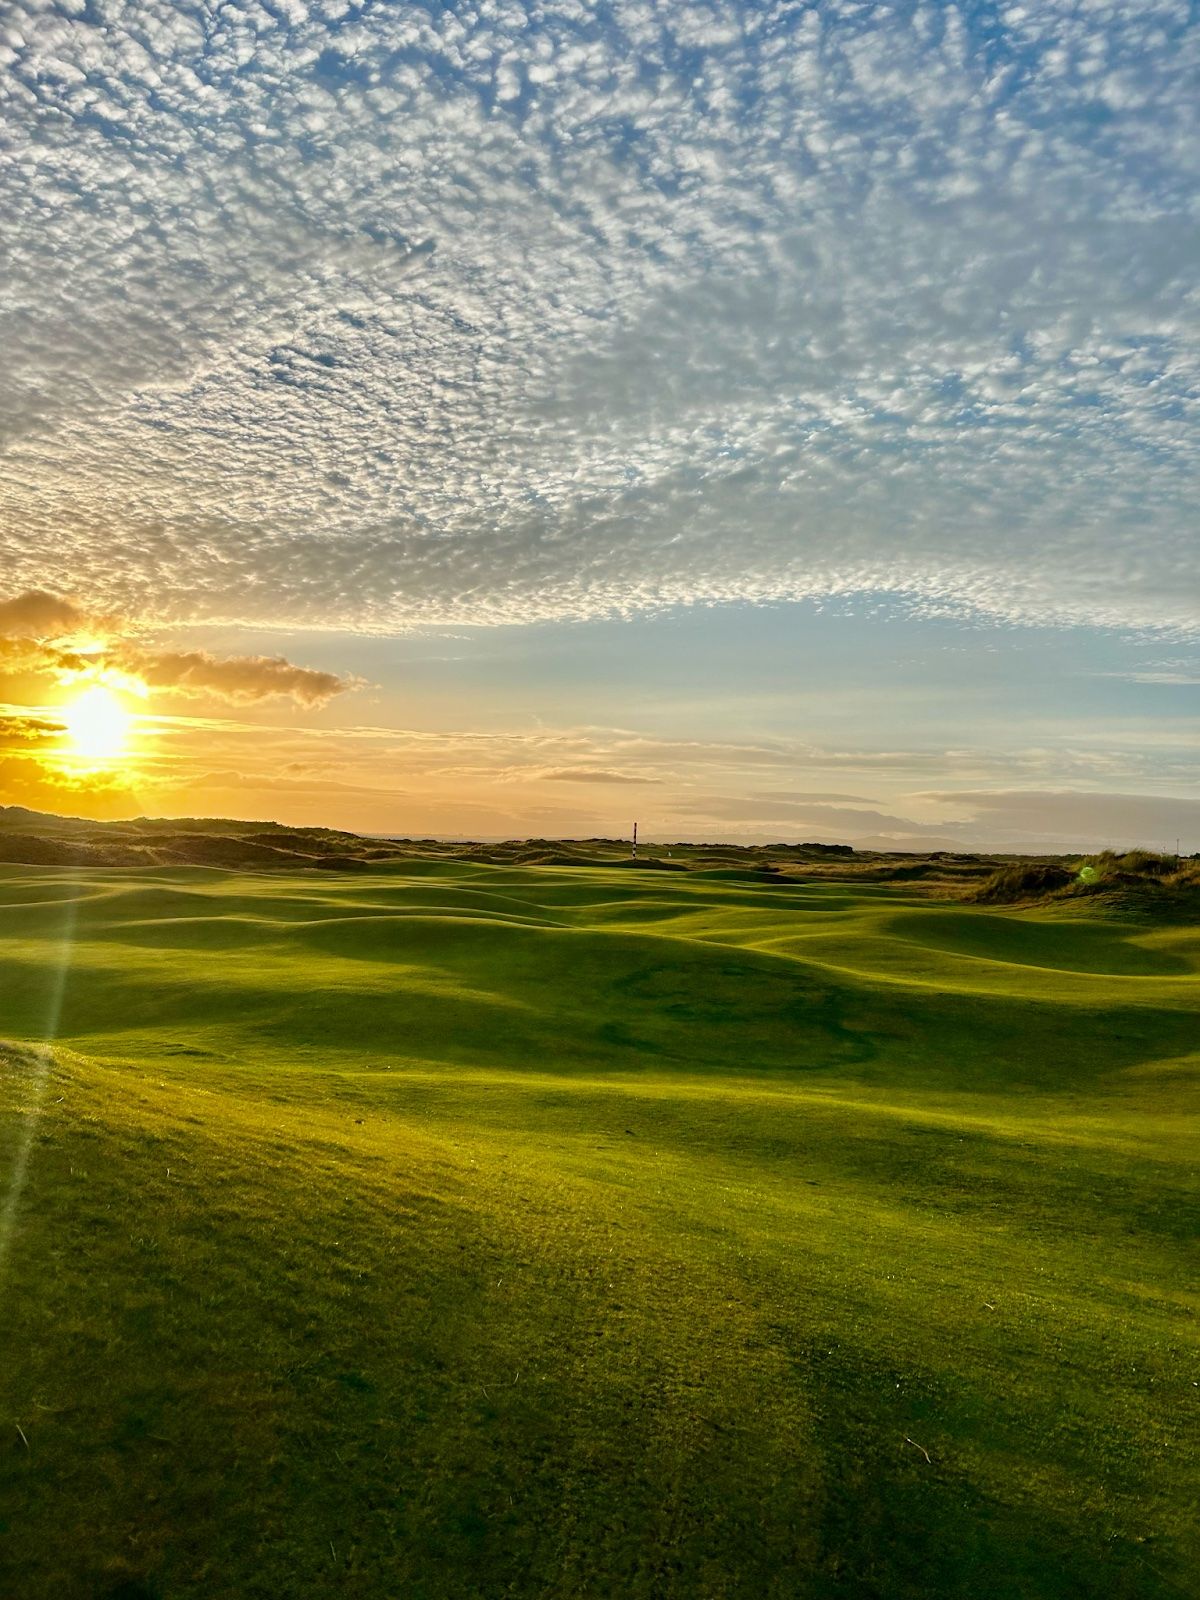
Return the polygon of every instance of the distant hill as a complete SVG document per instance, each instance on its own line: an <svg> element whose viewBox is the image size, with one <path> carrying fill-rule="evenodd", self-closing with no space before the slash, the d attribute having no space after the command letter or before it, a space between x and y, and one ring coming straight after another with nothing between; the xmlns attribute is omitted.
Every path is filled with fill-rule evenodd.
<svg viewBox="0 0 1200 1600"><path fill-rule="evenodd" d="M319 866L343 856L352 860L366 860L394 853L377 842L329 829L295 829L268 822L206 818L136 819L126 822L100 822L31 811L20 806L0 807L0 861L29 864L111 866L201 865L233 868Z"/></svg>
<svg viewBox="0 0 1200 1600"><path fill-rule="evenodd" d="M813 842L744 845L715 842L642 845L633 859L628 840L607 838L565 839L537 838L483 842L366 836L329 828L291 827L273 822L219 818L147 818L102 822L38 812L19 806L0 806L0 862L54 866L139 867L193 865L235 870L310 869L354 871L389 861L448 859L514 865L623 867L631 870L719 872L765 880L797 874L902 880L973 881L994 871L1002 858L939 850L855 849L846 844Z"/></svg>
<svg viewBox="0 0 1200 1600"><path fill-rule="evenodd" d="M1098 912L1174 919L1196 915L1200 864L1137 850L1121 855L1017 856L944 850L872 849L812 841L747 845L717 842L645 844L633 858L627 838L476 840L366 836L329 828L291 827L274 822L220 818L147 818L102 822L0 806L0 864L93 868L163 868L194 866L228 871L357 872L418 861L458 861L510 867L615 868L633 872L691 873L732 883L785 884L800 878L899 885L928 897L998 904L1035 904L1086 899Z"/></svg>

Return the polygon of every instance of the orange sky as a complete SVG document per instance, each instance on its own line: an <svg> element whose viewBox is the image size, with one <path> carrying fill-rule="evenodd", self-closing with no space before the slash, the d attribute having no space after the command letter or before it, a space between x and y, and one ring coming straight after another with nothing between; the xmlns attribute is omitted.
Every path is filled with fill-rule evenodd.
<svg viewBox="0 0 1200 1600"><path fill-rule="evenodd" d="M94 817L221 815L420 837L624 836L636 819L646 839L820 840L899 848L1080 848L1193 839L1200 813L1187 788L1196 757L1186 671L1163 668L1160 646L1099 639L1032 631L1017 649L1011 632L972 633L926 619L819 615L805 608L681 613L656 619L535 629L423 630L392 638L149 629L37 591L0 600L0 803Z"/></svg>

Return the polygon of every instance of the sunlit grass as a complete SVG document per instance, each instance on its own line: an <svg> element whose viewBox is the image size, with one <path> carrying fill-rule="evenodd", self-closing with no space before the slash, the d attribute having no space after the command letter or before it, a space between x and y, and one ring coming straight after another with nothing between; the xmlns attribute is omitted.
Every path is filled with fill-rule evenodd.
<svg viewBox="0 0 1200 1600"><path fill-rule="evenodd" d="M205 871L95 872L78 885L74 952L3 1303L4 1543L26 1596L105 1595L136 1581L148 1595L662 1596L1180 1596L1195 1568L1196 1298L1194 1294L1197 935L1192 929L937 906L871 890L635 881L618 873L448 867L435 872L244 877ZM17 868L0 871L0 1031L35 1040L53 991L61 875ZM0 1071L11 1111L30 1105L29 1059L17 1050Z"/></svg>

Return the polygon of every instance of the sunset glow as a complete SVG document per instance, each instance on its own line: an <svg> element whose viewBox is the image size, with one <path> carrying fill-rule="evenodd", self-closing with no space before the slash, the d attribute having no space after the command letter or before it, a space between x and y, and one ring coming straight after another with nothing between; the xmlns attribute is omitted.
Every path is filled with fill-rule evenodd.
<svg viewBox="0 0 1200 1600"><path fill-rule="evenodd" d="M127 752L132 718L114 692L100 685L95 685L81 692L64 710L63 716L71 754L100 763L115 763Z"/></svg>

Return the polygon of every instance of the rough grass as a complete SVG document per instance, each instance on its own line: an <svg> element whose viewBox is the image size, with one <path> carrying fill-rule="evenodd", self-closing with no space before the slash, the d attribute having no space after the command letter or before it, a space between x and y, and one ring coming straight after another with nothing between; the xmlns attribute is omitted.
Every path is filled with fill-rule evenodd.
<svg viewBox="0 0 1200 1600"><path fill-rule="evenodd" d="M1135 908L1140 900L1161 913L1182 912L1200 913L1197 891L1200 887L1200 861L1139 849L1118 853L1108 850L1089 857L1072 858L1069 862L1044 858L1004 861L967 889L962 898L979 903L1003 904L1085 896L1091 898L1118 896L1126 907Z"/></svg>
<svg viewBox="0 0 1200 1600"><path fill-rule="evenodd" d="M1012 911L937 904L892 887L457 862L253 877L206 870L0 869L0 1087L4 1108L0 1177L30 1149L0 1296L0 1592L41 1600L91 1596L626 1597L1160 1597L1194 1595L1197 1564L1196 1116L1200 938L1192 926L1088 917L1086 904Z"/></svg>

